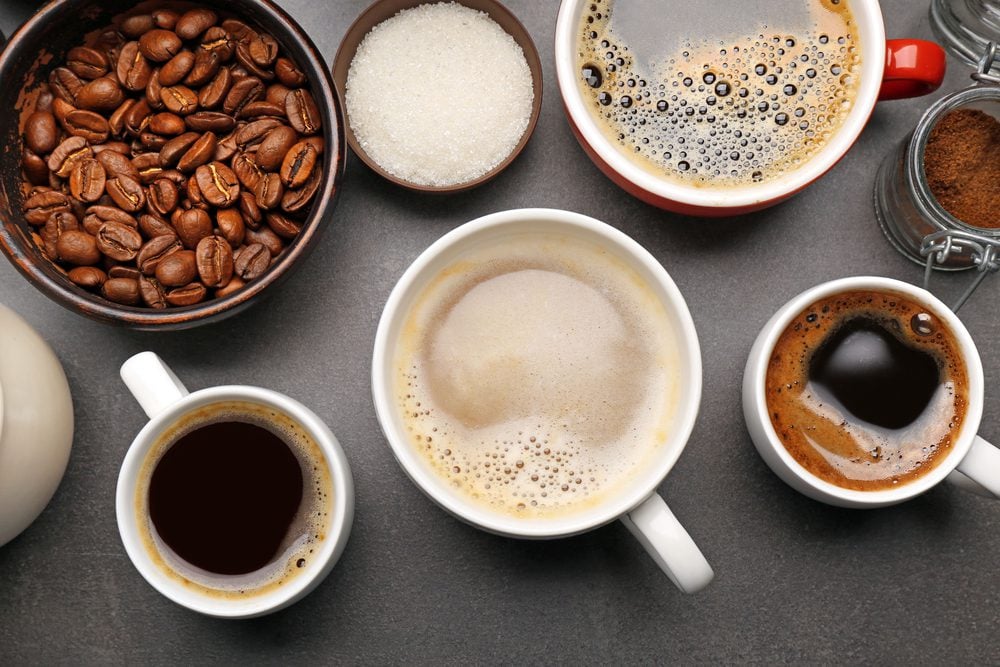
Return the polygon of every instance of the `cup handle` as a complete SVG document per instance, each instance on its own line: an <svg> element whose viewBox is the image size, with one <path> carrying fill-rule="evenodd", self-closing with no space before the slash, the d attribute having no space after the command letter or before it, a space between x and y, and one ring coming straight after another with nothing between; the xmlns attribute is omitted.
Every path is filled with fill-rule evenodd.
<svg viewBox="0 0 1000 667"><path fill-rule="evenodd" d="M878 98L881 101L907 98L925 95L937 89L943 81L946 67L946 54L938 44L929 41L912 39L895 39L886 41L886 61L882 83Z"/></svg>
<svg viewBox="0 0 1000 667"><path fill-rule="evenodd" d="M190 393L184 385L158 355L149 350L135 355L124 362L120 370L120 376L149 418L153 418Z"/></svg>
<svg viewBox="0 0 1000 667"><path fill-rule="evenodd" d="M693 540L658 494L654 494L620 519L675 585L684 593L695 593L707 586L715 576L713 570Z"/></svg>
<svg viewBox="0 0 1000 667"><path fill-rule="evenodd" d="M969 452L953 472L949 475L948 479L960 487L986 497L1000 500L1000 450L982 438L976 435Z"/></svg>

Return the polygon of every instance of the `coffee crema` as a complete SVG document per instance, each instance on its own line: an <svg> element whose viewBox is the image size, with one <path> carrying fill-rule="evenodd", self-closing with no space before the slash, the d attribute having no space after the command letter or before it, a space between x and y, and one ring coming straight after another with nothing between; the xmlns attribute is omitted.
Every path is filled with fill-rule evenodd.
<svg viewBox="0 0 1000 667"><path fill-rule="evenodd" d="M968 404L968 376L958 342L947 324L924 307L904 295L893 292L859 290L836 294L811 304L791 321L774 346L766 375L765 396L772 425L786 450L807 470L819 478L846 489L873 491L895 488L927 474L947 456L963 426Z"/></svg>
<svg viewBox="0 0 1000 667"><path fill-rule="evenodd" d="M263 594L287 583L305 569L329 533L331 524L332 482L324 454L317 443L293 419L267 406L241 401L224 401L197 409L161 435L144 460L135 497L140 535L146 551L161 570L191 588L216 597L242 598Z"/></svg>
<svg viewBox="0 0 1000 667"><path fill-rule="evenodd" d="M593 0L581 18L577 42L580 89L600 129L625 156L655 175L698 186L733 187L775 180L797 169L820 152L848 116L860 85L861 56L857 28L847 0L794 0L772 1L724 0L710 5L659 0Z"/></svg>
<svg viewBox="0 0 1000 667"><path fill-rule="evenodd" d="M664 307L645 281L624 261L596 243L555 233L520 233L475 246L442 271L421 292L407 316L392 356L397 409L410 443L428 465L458 493L497 512L520 518L551 518L589 509L634 480L660 453L677 407L680 389L677 337Z"/></svg>

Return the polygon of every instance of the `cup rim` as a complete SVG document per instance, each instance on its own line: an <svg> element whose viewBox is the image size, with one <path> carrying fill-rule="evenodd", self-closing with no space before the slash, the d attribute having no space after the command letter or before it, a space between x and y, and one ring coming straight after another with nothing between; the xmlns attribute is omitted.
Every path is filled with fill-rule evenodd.
<svg viewBox="0 0 1000 667"><path fill-rule="evenodd" d="M725 209L761 206L776 202L797 192L821 177L847 153L857 140L874 110L884 73L886 35L878 0L852 0L852 8L858 28L863 57L860 87L849 115L826 146L799 168L772 181L735 188L714 189L655 176L629 160L606 136L587 109L578 85L575 69L576 53L574 46L579 11L590 0L562 0L556 24L554 49L558 86L569 121L578 130L580 138L611 169L624 179L643 191L661 199L692 207Z"/></svg>
<svg viewBox="0 0 1000 667"><path fill-rule="evenodd" d="M898 503L924 493L945 479L967 454L977 434L984 407L984 374L980 355L969 331L954 312L934 295L920 287L896 279L876 276L852 276L824 282L803 291L784 304L765 326L755 350L751 381L754 416L762 429L769 448L798 480L822 494L854 505L883 506ZM951 450L930 472L897 488L872 491L846 489L821 479L802 466L783 446L768 416L765 387L768 362L777 340L794 318L813 302L837 293L860 289L896 292L927 305L949 326L962 352L968 378L969 398L965 419Z"/></svg>
<svg viewBox="0 0 1000 667"><path fill-rule="evenodd" d="M224 385L202 389L188 394L147 422L135 437L126 454L120 470L116 491L116 515L121 540L132 563L147 582L160 593L177 604L206 615L222 618L248 618L274 612L296 602L322 581L336 563L345 546L352 526L354 500L353 481L347 461L339 442L323 421L307 407L290 397L272 390L246 385ZM225 401L245 401L277 408L307 430L324 454L332 481L332 506L329 532L308 569L292 579L286 586L244 599L216 598L188 589L164 572L150 558L139 534L134 502L138 477L149 451L162 433L184 415L202 406Z"/></svg>
<svg viewBox="0 0 1000 667"><path fill-rule="evenodd" d="M498 212L477 218L454 229L438 239L422 252L406 270L393 288L381 316L375 338L372 366L372 396L379 424L399 465L419 489L449 513L465 522L492 533L514 537L541 539L568 536L588 531L619 518L648 498L668 474L685 448L695 424L700 405L702 380L701 354L696 330L684 298L665 268L640 244L616 228L583 214L556 209L526 208ZM429 471L408 442L394 428L394 408L387 374L391 367L393 339L389 338L393 327L408 315L407 301L425 286L427 278L438 274L434 262L446 251L470 238L498 228L539 222L570 230L580 229L603 238L623 252L656 279L657 287L668 297L663 303L676 325L678 347L688 367L687 377L681 377L677 411L672 421L672 435L652 466L656 471L645 484L635 484L605 499L595 507L562 517L527 521L488 510L443 490L444 484Z"/></svg>

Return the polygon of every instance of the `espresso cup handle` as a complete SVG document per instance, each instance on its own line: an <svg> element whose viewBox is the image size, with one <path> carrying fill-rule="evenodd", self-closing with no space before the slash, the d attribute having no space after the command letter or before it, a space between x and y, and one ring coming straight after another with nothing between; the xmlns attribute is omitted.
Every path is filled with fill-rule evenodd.
<svg viewBox="0 0 1000 667"><path fill-rule="evenodd" d="M124 362L120 370L120 376L149 418L153 418L185 396L189 393L184 385L158 355L149 350L135 355Z"/></svg>
<svg viewBox="0 0 1000 667"><path fill-rule="evenodd" d="M620 519L665 573L682 592L689 593L698 592L710 583L714 576L713 570L693 540L658 494L654 494Z"/></svg>
<svg viewBox="0 0 1000 667"><path fill-rule="evenodd" d="M1000 450L982 438L976 435L969 452L949 476L949 480L962 488L986 497L1000 499Z"/></svg>

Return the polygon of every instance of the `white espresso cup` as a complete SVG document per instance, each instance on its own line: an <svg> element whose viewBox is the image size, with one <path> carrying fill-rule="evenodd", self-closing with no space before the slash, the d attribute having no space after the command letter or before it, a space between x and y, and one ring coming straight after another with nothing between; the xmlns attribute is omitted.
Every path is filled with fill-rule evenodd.
<svg viewBox="0 0 1000 667"><path fill-rule="evenodd" d="M456 517L487 532L518 538L547 539L580 534L618 519L623 522L672 581L684 592L693 593L708 585L714 573L701 551L656 491L681 454L693 429L699 407L702 381L700 348L694 325L682 295L661 264L634 240L607 224L576 213L547 209L520 209L491 214L468 223L443 236L420 255L398 281L387 302L376 333L372 371L373 397L379 422L398 462L416 485L437 504ZM411 309L422 292L441 272L470 250L494 240L521 233L550 233L566 235L593 242L635 271L663 306L676 337L680 396L663 446L659 447L651 464L638 472L632 483L571 514L549 517L517 517L477 504L450 486L410 444L393 388L395 347Z"/></svg>
<svg viewBox="0 0 1000 667"><path fill-rule="evenodd" d="M248 618L260 616L285 608L306 596L329 574L346 547L354 515L354 483L346 458L335 436L317 415L297 401L277 392L252 386L221 386L206 388L190 393L166 364L154 352L143 352L127 360L121 368L121 377L150 419L135 438L124 459L117 484L116 511L120 534L128 555L142 576L159 592L176 603L206 615L225 618ZM137 499L138 489L155 465L149 458L152 450L160 447L171 431L188 417L211 405L245 403L276 413L301 430L320 449L331 479L328 532L314 543L313 551L302 569L278 586L273 586L239 597L214 594L190 583L180 574L169 567L144 534L154 533L148 513L141 512Z"/></svg>
<svg viewBox="0 0 1000 667"><path fill-rule="evenodd" d="M809 497L833 505L852 508L869 508L893 505L922 494L946 478L962 487L989 497L1000 498L1000 450L977 435L984 408L984 386L982 361L970 334L959 318L942 302L926 290L894 279L859 275L823 283L801 293L782 306L764 326L751 349L743 377L742 402L747 428L754 444L767 465L788 485ZM893 488L867 491L843 488L820 478L801 465L784 447L771 422L765 392L765 384L769 362L778 339L795 318L813 303L830 296L855 290L898 293L920 305L950 328L963 358L967 374L968 404L963 422L949 452L927 473Z"/></svg>

